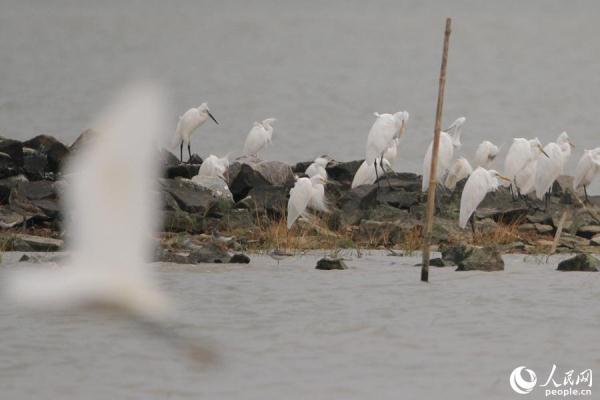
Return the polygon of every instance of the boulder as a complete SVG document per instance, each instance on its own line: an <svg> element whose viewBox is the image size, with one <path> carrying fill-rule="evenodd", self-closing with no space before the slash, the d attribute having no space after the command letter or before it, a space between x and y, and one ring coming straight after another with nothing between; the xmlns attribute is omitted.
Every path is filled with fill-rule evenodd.
<svg viewBox="0 0 600 400"><path fill-rule="evenodd" d="M185 246L191 250L189 254L188 259L192 264L205 263L227 263L232 259L227 250L227 249L220 245L212 242L201 245L189 245Z"/></svg>
<svg viewBox="0 0 600 400"><path fill-rule="evenodd" d="M196 176L191 179L193 183L199 186L212 191L214 193L219 197L233 202L233 196L226 182L222 179L218 177L210 176Z"/></svg>
<svg viewBox="0 0 600 400"><path fill-rule="evenodd" d="M596 245L596 246L600 245L600 234L595 234L590 240L590 244L592 245Z"/></svg>
<svg viewBox="0 0 600 400"><path fill-rule="evenodd" d="M348 269L347 265L345 264L344 260L335 258L323 258L317 261L316 269L321 270L343 270Z"/></svg>
<svg viewBox="0 0 600 400"><path fill-rule="evenodd" d="M356 172L359 168L363 161L364 160L354 160L356 161L344 162L332 161L327 164L326 170L328 175L328 179L338 182L346 187L350 187L353 179Z"/></svg>
<svg viewBox="0 0 600 400"><path fill-rule="evenodd" d="M504 263L498 250L494 247L472 247L468 252L468 256L459 262L456 271L470 271L474 270L485 271L500 271L504 270Z"/></svg>
<svg viewBox="0 0 600 400"><path fill-rule="evenodd" d="M165 168L172 166L176 166L180 164L180 160L171 152L165 149L161 149L158 156L161 161L161 165L164 169Z"/></svg>
<svg viewBox="0 0 600 400"><path fill-rule="evenodd" d="M448 264L449 263L457 265L465 259L469 254L470 249L463 245L455 245L449 246L441 248L441 257L444 262Z"/></svg>
<svg viewBox="0 0 600 400"><path fill-rule="evenodd" d="M292 170L294 174L304 174L306 170L313 162L314 161L305 161L303 162L299 162L292 166Z"/></svg>
<svg viewBox="0 0 600 400"><path fill-rule="evenodd" d="M187 162L189 164L201 165L203 163L203 159L196 153L193 153Z"/></svg>
<svg viewBox="0 0 600 400"><path fill-rule="evenodd" d="M11 139L0 137L0 153L6 154L14 163L16 167L23 167L23 143L19 141Z"/></svg>
<svg viewBox="0 0 600 400"><path fill-rule="evenodd" d="M43 221L48 221L49 217L44 213L42 209L37 206L30 200L17 188L11 190L8 201L9 208L13 211L21 215L25 218L25 221L33 220L34 222Z"/></svg>
<svg viewBox="0 0 600 400"><path fill-rule="evenodd" d="M248 256L242 253L236 253L230 258L229 263L245 264L249 264L251 260L250 259Z"/></svg>
<svg viewBox="0 0 600 400"><path fill-rule="evenodd" d="M251 229L255 227L255 222L254 215L247 209L243 209L231 208L220 220L218 229L228 231L242 230L246 230Z"/></svg>
<svg viewBox="0 0 600 400"><path fill-rule="evenodd" d="M535 223L534 226L536 231L541 234L550 234L554 231L554 227L553 226L539 223Z"/></svg>
<svg viewBox="0 0 600 400"><path fill-rule="evenodd" d="M277 161L265 161L259 160L253 157L241 157L229 167L229 188L235 201L239 201L247 196L251 189L263 186L277 186L290 188L294 185L295 179L291 167L284 163Z"/></svg>
<svg viewBox="0 0 600 400"><path fill-rule="evenodd" d="M597 272L600 267L600 260L593 256L588 254L579 254L571 258L564 260L558 264L557 271L578 271Z"/></svg>
<svg viewBox="0 0 600 400"><path fill-rule="evenodd" d="M28 200L40 200L50 198L57 198L57 193L55 183L51 181L35 181L31 182L27 181L18 183L15 189L25 196Z"/></svg>
<svg viewBox="0 0 600 400"><path fill-rule="evenodd" d="M0 179L10 177L18 174L21 172L21 168L17 164L7 153L0 152Z"/></svg>
<svg viewBox="0 0 600 400"><path fill-rule="evenodd" d="M279 218L286 215L289 188L278 186L258 186L250 190L247 197L236 203L236 208L246 208L253 214L259 213L261 214L265 213L270 217L275 218Z"/></svg>
<svg viewBox="0 0 600 400"><path fill-rule="evenodd" d="M342 212L342 219L348 224L356 225L364 216L368 214L368 210L374 208L377 204L377 185L363 185L347 191L339 200L339 204Z"/></svg>
<svg viewBox="0 0 600 400"><path fill-rule="evenodd" d="M584 226L579 226L577 230L577 235L582 236L588 238L590 238L600 233L600 225L582 225Z"/></svg>
<svg viewBox="0 0 600 400"><path fill-rule="evenodd" d="M415 192L421 194L422 181L422 177L414 173L406 173L408 172L401 173L396 172L392 173L389 173L385 176L380 177L379 180L382 184L382 186L387 186L388 181L393 189L401 189L407 192Z"/></svg>
<svg viewBox="0 0 600 400"><path fill-rule="evenodd" d="M52 252L62 250L64 243L62 240L45 237L23 234L14 234L11 239L17 242L21 242L25 243L30 250L18 250L21 251L29 251Z"/></svg>
<svg viewBox="0 0 600 400"><path fill-rule="evenodd" d="M192 181L183 179L167 179L161 178L159 181L162 189L173 197L181 210L192 213L197 213L201 215L206 215L215 207L217 207L221 199L212 191L194 184Z"/></svg>
<svg viewBox="0 0 600 400"><path fill-rule="evenodd" d="M419 192L411 192L402 190L392 189L386 186L377 191L377 201L382 204L388 204L394 207L407 210L414 206L418 204L422 201L422 194Z"/></svg>
<svg viewBox="0 0 600 400"><path fill-rule="evenodd" d="M24 223L25 218L20 214L6 207L0 207L0 228L6 229L11 228Z"/></svg>
<svg viewBox="0 0 600 400"><path fill-rule="evenodd" d="M51 174L49 174L48 160L46 155L36 150L25 148L24 151L24 162L23 171L26 176L29 180L36 180L49 179Z"/></svg>
<svg viewBox="0 0 600 400"><path fill-rule="evenodd" d="M475 213L477 218L492 218L497 222L501 222L508 224L519 222L525 219L529 212L530 208L523 200L513 201L509 192L506 189L502 188L497 191L488 193L478 208Z"/></svg>
<svg viewBox="0 0 600 400"><path fill-rule="evenodd" d="M0 180L0 203L4 204L8 203L9 196L12 189L16 188L19 183L24 182L29 182L25 175L20 174L1 179Z"/></svg>
<svg viewBox="0 0 600 400"><path fill-rule="evenodd" d="M163 212L163 231L168 232L185 232L193 234L201 233L205 231L204 218L196 214L191 214L181 210L175 211L168 210Z"/></svg>
<svg viewBox="0 0 600 400"><path fill-rule="evenodd" d="M169 166L165 168L165 177L168 179L173 179L179 177L190 179L197 175L201 165L197 164L185 163L186 164L181 164Z"/></svg>
<svg viewBox="0 0 600 400"><path fill-rule="evenodd" d="M70 145L69 150L70 154L74 154L89 144L98 133L92 129L87 129L81 133L74 142Z"/></svg>
<svg viewBox="0 0 600 400"><path fill-rule="evenodd" d="M49 172L58 173L61 170L63 162L69 154L69 149L55 138L53 136L43 135L39 135L23 143L23 146L29 148L34 149L45 155L47 158Z"/></svg>

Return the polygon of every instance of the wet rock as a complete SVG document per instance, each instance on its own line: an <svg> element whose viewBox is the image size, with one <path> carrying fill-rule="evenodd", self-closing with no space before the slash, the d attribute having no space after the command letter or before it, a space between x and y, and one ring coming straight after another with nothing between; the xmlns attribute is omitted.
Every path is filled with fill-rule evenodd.
<svg viewBox="0 0 600 400"><path fill-rule="evenodd" d="M245 264L249 264L251 260L250 259L248 256L242 253L239 253L235 254L230 258L229 263Z"/></svg>
<svg viewBox="0 0 600 400"><path fill-rule="evenodd" d="M21 168L17 164L8 154L0 152L0 178L5 178L13 176L18 174L21 172Z"/></svg>
<svg viewBox="0 0 600 400"><path fill-rule="evenodd" d="M451 246L443 247L441 251L442 260L446 263L450 263L456 265L463 261L469 254L470 249L469 249L464 245L455 245Z"/></svg>
<svg viewBox="0 0 600 400"><path fill-rule="evenodd" d="M563 261L558 264L557 271L580 271L597 272L600 267L600 260L588 254L578 254L578 255Z"/></svg>
<svg viewBox="0 0 600 400"><path fill-rule="evenodd" d="M455 271L470 271L474 270L485 271L500 271L504 270L504 263L498 250L493 247L485 247L481 248L477 247L472 247L469 251L467 257L458 263L458 267Z"/></svg>
<svg viewBox="0 0 600 400"><path fill-rule="evenodd" d="M180 164L167 167L165 171L165 177L168 179L173 179L179 177L190 179L197 175L200 168L201 164L194 164L186 163L184 164Z"/></svg>
<svg viewBox="0 0 600 400"><path fill-rule="evenodd" d="M204 263L227 263L232 259L228 252L223 246L210 242L201 246L197 245L188 245L187 247L191 250L188 257L189 262L193 264Z"/></svg>
<svg viewBox="0 0 600 400"><path fill-rule="evenodd" d="M12 240L24 243L28 246L22 248L28 248L31 250L17 250L20 251L29 251L52 252L61 250L64 244L62 240L38 236L23 234L12 234Z"/></svg>
<svg viewBox="0 0 600 400"><path fill-rule="evenodd" d="M49 179L50 177L47 156L36 150L25 148L24 151L24 164L23 169L24 173L29 180L36 180Z"/></svg>
<svg viewBox="0 0 600 400"><path fill-rule="evenodd" d="M379 180L381 184L387 186L388 181L393 189L399 189L403 190L407 192L413 192L421 194L422 181L422 177L414 173L401 173L396 172L392 173L388 173L387 176L382 176Z"/></svg>
<svg viewBox="0 0 600 400"><path fill-rule="evenodd" d="M174 198L181 210L192 213L197 213L201 215L207 215L213 208L217 207L221 199L212 191L199 186L188 180L182 179L158 179L163 190L168 193Z"/></svg>
<svg viewBox="0 0 600 400"><path fill-rule="evenodd" d="M191 157L189 158L188 163L191 164L201 165L203 163L203 159L196 153L193 153Z"/></svg>
<svg viewBox="0 0 600 400"><path fill-rule="evenodd" d="M339 202L342 213L342 217L345 223L354 225L358 224L363 217L369 213L367 211L373 208L377 205L377 185L362 185L349 191L340 198Z"/></svg>
<svg viewBox="0 0 600 400"><path fill-rule="evenodd" d="M211 191L221 198L229 200L233 203L233 196L226 182L222 179L218 177L206 176L197 176L197 175L192 178L192 182L197 185Z"/></svg>
<svg viewBox="0 0 600 400"><path fill-rule="evenodd" d="M55 138L47 135L39 135L23 143L23 146L29 148L34 149L45 155L47 158L49 172L58 173L61 170L63 162L69 154L69 149Z"/></svg>
<svg viewBox="0 0 600 400"><path fill-rule="evenodd" d="M393 206L386 204L380 204L373 208L369 209L366 217L370 220L379 221L393 221L401 219L409 219L409 212L406 210L402 210Z"/></svg>
<svg viewBox="0 0 600 400"><path fill-rule="evenodd" d="M30 182L21 182L16 186L16 190L23 194L27 199L32 200L40 200L50 198L55 198L57 194L56 188L54 182L48 181L34 181Z"/></svg>
<svg viewBox="0 0 600 400"><path fill-rule="evenodd" d="M13 211L6 207L0 207L0 228L6 229L11 228L24 223L25 218L20 214Z"/></svg>
<svg viewBox="0 0 600 400"><path fill-rule="evenodd" d="M430 266L439 267L445 267L446 265L446 263L442 260L444 259L437 257L439 258L434 258L430 259L429 264Z"/></svg>
<svg viewBox="0 0 600 400"><path fill-rule="evenodd" d="M172 166L176 166L180 164L180 160L171 152L165 149L161 149L159 153L159 159L161 160L161 164L163 168L166 168Z"/></svg>
<svg viewBox="0 0 600 400"><path fill-rule="evenodd" d="M326 169L329 179L336 181L340 183L346 187L350 187L353 179L356 172L364 160L354 160L356 161L344 162L332 161L328 163L328 165Z"/></svg>
<svg viewBox="0 0 600 400"><path fill-rule="evenodd" d="M204 220L200 215L192 214L179 210L177 211L165 211L163 214L163 231L168 232L185 232L193 234L201 233L205 231Z"/></svg>
<svg viewBox="0 0 600 400"><path fill-rule="evenodd" d="M11 139L0 137L0 152L8 156L8 159L12 160L17 168L23 166L23 144L19 141Z"/></svg>
<svg viewBox="0 0 600 400"><path fill-rule="evenodd" d="M28 180L23 174L17 175L1 179L0 180L0 202L4 204L8 203L8 200L11 190L17 187L18 184L22 182L28 182Z"/></svg>
<svg viewBox="0 0 600 400"><path fill-rule="evenodd" d="M316 269L321 270L343 270L348 269L347 265L345 263L342 259L323 258L317 261Z"/></svg>
<svg viewBox="0 0 600 400"><path fill-rule="evenodd" d="M402 190L392 189L388 187L383 187L377 191L377 200L379 203L386 204L402 209L409 209L414 206L418 204L422 201L422 194L419 192L410 192Z"/></svg>
<svg viewBox="0 0 600 400"><path fill-rule="evenodd" d="M239 201L247 196L251 189L263 186L277 186L290 188L294 185L295 179L291 167L284 163L277 161L265 161L259 160L253 157L245 157L237 159L229 168L229 187L235 201Z"/></svg>
<svg viewBox="0 0 600 400"><path fill-rule="evenodd" d="M236 204L236 208L245 208L249 210L254 214L257 212L260 213L265 213L272 218L278 218L286 215L289 188L278 186L259 186L251 189L246 198Z"/></svg>

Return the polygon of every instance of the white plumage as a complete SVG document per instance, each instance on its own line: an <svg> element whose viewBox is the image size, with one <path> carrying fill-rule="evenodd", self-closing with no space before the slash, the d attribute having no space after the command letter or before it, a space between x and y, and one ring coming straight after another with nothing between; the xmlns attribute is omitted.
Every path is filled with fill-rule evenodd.
<svg viewBox="0 0 600 400"><path fill-rule="evenodd" d="M523 138L514 138L513 142L509 148L505 159L504 168L504 174L512 180L507 185L512 185L512 190L515 192L519 191L523 195L527 194L532 191L533 183L535 177L536 163L543 150L540 141L536 138L530 140Z"/></svg>
<svg viewBox="0 0 600 400"><path fill-rule="evenodd" d="M405 111L401 111L393 114L385 114L373 113L377 117L370 130L368 135L366 147L366 155L365 159L369 165L373 165L376 159L380 159L393 143L394 139L402 137L403 129L409 118L409 113Z"/></svg>
<svg viewBox="0 0 600 400"><path fill-rule="evenodd" d="M373 165L369 165L365 160L360 166L354 176L351 186L352 189L359 186L372 184L376 182L377 176ZM388 160L384 158L383 161L383 170L391 170L391 165Z"/></svg>
<svg viewBox="0 0 600 400"><path fill-rule="evenodd" d="M181 162L182 158L183 145L187 145L190 157L191 157L190 144L192 135L201 125L205 123L208 118L211 118L217 125L218 123L210 111L206 101L196 108L191 108L182 115L179 118L176 129L176 136L181 144L180 152Z"/></svg>
<svg viewBox="0 0 600 400"><path fill-rule="evenodd" d="M326 167L329 161L326 157L319 157L314 160L314 162L309 165L304 173L310 178L318 175L327 180L328 176L326 171Z"/></svg>
<svg viewBox="0 0 600 400"><path fill-rule="evenodd" d="M203 177L201 176L212 177L217 177L225 180L225 173L229 166L229 161L227 157L220 158L216 156L211 154L204 160L199 169L198 173L192 180L197 177Z"/></svg>
<svg viewBox="0 0 600 400"><path fill-rule="evenodd" d="M439 184L450 166L453 158L455 148L459 148L461 146L460 137L463 125L466 120L466 117L460 117L452 123L450 127L444 131L440 132L440 137L438 158L436 180ZM430 174L433 140L429 145L423 161L422 191L428 191Z"/></svg>
<svg viewBox="0 0 600 400"><path fill-rule="evenodd" d="M463 179L467 178L473 171L473 169L467 159L461 157L454 162L450 168L445 180L444 185L447 189L454 190L457 183Z"/></svg>
<svg viewBox="0 0 600 400"><path fill-rule="evenodd" d="M272 142L273 127L270 125L277 120L274 118L268 118L260 122L255 122L248 134L244 144L243 153L244 156L253 156L257 157L259 152Z"/></svg>
<svg viewBox="0 0 600 400"><path fill-rule="evenodd" d="M305 217L308 215L307 208L319 211L327 212L328 208L326 203L324 187L325 181L319 174L311 178L299 178L296 182L294 186L290 191L290 196L288 203L287 228L290 229L294 222L300 217Z"/></svg>
<svg viewBox="0 0 600 400"><path fill-rule="evenodd" d="M486 140L479 144L475 154L474 160L474 164L475 168L480 167L487 169L489 169L497 156L499 151L499 148L491 142Z"/></svg>
<svg viewBox="0 0 600 400"><path fill-rule="evenodd" d="M590 150L585 150L577 165L573 183L573 187L575 191L582 187L584 188L587 196L587 191L586 187L590 184L600 171L600 147Z"/></svg>
<svg viewBox="0 0 600 400"><path fill-rule="evenodd" d="M540 158L537 165L535 179L535 189L537 198L542 200L544 196L550 189L555 180L563 173L564 166L571 153L571 149L572 145L566 132L562 132L557 139L557 141L549 143L544 147L544 152L549 156L546 158Z"/></svg>
<svg viewBox="0 0 600 400"><path fill-rule="evenodd" d="M494 191L498 188L499 184L498 178L507 180L508 178L503 177L496 170L487 170L481 167L477 167L469 177L466 183L461 196L459 220L459 227L464 228L472 215L483 200L488 192Z"/></svg>

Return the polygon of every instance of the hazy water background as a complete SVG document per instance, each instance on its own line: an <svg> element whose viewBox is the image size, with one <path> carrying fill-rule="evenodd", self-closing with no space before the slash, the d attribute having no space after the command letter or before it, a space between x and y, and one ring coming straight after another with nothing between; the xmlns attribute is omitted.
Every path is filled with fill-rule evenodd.
<svg viewBox="0 0 600 400"><path fill-rule="evenodd" d="M411 114L409 130L403 144L398 169L419 171L426 146L432 137L444 16L455 18L451 42L444 125L461 115L466 116L463 151L469 158L483 137L508 146L512 137L537 136L545 142L555 139L562 130L567 130L578 147L571 163L571 169L583 149L599 145L600 106L600 31L598 2L530 1L481 2L477 1L247 1L122 1L82 2L74 0L38 1L1 0L0 5L0 52L1 56L0 125L1 135L24 139L40 133L50 133L70 143L112 96L113 91L140 74L161 80L170 90L173 109L173 128L180 113L206 100L221 123L220 127L208 122L194 139L193 149L203 155L239 150L253 121L272 116L278 118L273 145L264 157L298 162L327 152L338 159L356 159L363 156L367 132L373 121L372 111L386 112L407 109Z"/></svg>

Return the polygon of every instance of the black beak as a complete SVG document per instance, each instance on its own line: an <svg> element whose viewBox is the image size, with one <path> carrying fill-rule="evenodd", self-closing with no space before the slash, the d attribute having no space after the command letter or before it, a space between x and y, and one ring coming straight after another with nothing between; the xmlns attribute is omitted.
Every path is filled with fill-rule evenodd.
<svg viewBox="0 0 600 400"><path fill-rule="evenodd" d="M211 119L218 125L219 125L218 121L215 118L210 112L211 111L207 111L208 114Z"/></svg>

